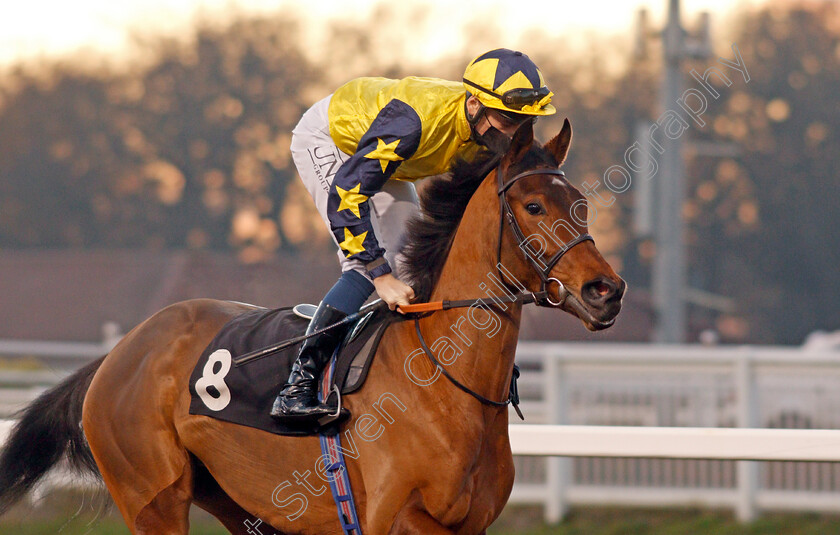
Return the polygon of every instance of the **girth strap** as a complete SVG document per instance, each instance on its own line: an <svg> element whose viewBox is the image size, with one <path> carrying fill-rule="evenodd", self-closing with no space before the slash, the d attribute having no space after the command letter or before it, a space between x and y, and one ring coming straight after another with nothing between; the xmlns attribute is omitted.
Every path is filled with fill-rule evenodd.
<svg viewBox="0 0 840 535"><path fill-rule="evenodd" d="M327 476L336 507L343 534L348 535L362 535L361 526L354 499L348 472L341 445L341 432L329 435L320 432L319 439L323 458L327 459L330 463L324 468L331 474ZM319 401L325 402L330 394L336 360L337 351L322 374Z"/></svg>

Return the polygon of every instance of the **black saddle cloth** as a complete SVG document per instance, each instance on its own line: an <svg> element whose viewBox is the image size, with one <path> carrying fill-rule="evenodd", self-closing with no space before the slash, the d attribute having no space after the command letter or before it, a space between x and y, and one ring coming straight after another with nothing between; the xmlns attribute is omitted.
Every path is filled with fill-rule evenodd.
<svg viewBox="0 0 840 535"><path fill-rule="evenodd" d="M204 351L190 377L189 386L191 395L190 414L203 415L283 435L311 435L319 432L334 433L336 428L319 429L316 424L309 428L283 426L269 416L269 412L276 396L289 377L291 367L297 357L300 342L259 359L249 361L237 367L232 360L249 353L304 334L309 321L294 314L289 306L272 310L260 309L246 312L234 318L224 325ZM362 386L377 346L388 325L401 319L401 315L391 312L385 307L378 307L360 318L348 334L338 351L334 380L343 394L353 392ZM329 401L334 404L337 400L334 394Z"/></svg>

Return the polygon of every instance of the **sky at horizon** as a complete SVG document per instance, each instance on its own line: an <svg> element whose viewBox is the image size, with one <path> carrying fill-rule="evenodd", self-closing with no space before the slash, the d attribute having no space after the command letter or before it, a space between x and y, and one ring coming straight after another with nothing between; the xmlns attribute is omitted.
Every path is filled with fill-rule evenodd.
<svg viewBox="0 0 840 535"><path fill-rule="evenodd" d="M130 50L131 34L178 36L197 20L223 20L233 13L264 13L289 12L306 20L310 34L316 34L322 23L331 19L365 20L380 3L367 0L324 0L307 2L303 0L113 0L31 0L6 6L0 22L0 64L5 65L22 60L50 58L84 50L107 57ZM490 27L503 28L502 39L517 40L527 28L539 28L550 35L557 32L600 32L630 35L634 26L635 14L639 7L649 8L653 25L658 26L664 19L668 0L604 0L582 3L535 4L522 8L523 3L497 0L464 0L454 3L449 0L419 0L389 5L398 10L406 10L401 20L409 20L419 10L425 13L425 21L410 47L421 61L442 55L450 48L464 45L461 23L486 17ZM714 24L731 16L733 9L741 9L758 4L762 0L682 0L683 23L688 26L696 20L698 11L711 11Z"/></svg>

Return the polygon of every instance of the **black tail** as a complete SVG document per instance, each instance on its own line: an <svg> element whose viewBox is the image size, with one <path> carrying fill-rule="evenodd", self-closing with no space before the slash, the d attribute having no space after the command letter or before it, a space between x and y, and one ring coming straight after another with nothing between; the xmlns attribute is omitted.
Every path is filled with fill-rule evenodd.
<svg viewBox="0 0 840 535"><path fill-rule="evenodd" d="M44 476L48 471L66 455L71 467L81 473L92 473L99 476L99 472L84 435L81 424L83 402L92 379L105 357L103 357L82 368L53 388L44 393L19 413L19 418L0 454L0 514L4 513Z"/></svg>

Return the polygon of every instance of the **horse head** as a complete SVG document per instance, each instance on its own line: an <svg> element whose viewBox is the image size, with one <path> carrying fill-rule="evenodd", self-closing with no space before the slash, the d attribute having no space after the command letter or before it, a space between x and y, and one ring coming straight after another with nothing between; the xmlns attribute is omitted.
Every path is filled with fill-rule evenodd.
<svg viewBox="0 0 840 535"><path fill-rule="evenodd" d="M559 169L565 160L571 143L572 131L569 121L565 120L560 133L543 146L535 142L531 125L527 124L516 133L509 151L502 159L496 171L499 199L504 222L500 225L499 260L528 290L539 287L548 294L541 304L561 309L577 317L592 331L604 329L612 325L620 309L626 285L602 256L588 233L588 207L585 197L565 177Z"/></svg>

